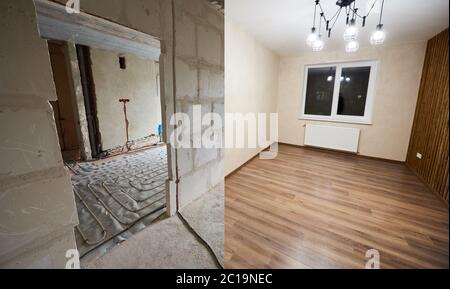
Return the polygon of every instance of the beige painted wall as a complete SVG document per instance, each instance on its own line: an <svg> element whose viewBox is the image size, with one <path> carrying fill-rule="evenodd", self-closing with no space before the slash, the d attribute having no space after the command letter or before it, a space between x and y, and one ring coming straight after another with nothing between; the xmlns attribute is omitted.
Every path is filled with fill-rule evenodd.
<svg viewBox="0 0 450 289"><path fill-rule="evenodd" d="M310 123L349 127L356 127L361 129L359 152L362 155L401 161L405 161L410 137L426 47L426 42L422 42L379 48L364 48L354 54L349 54L344 51L312 53L308 53L298 57L284 57L280 60L278 100L279 124L279 136L280 142L298 145L304 145L304 125ZM303 97L304 75L304 66L308 64L319 64L331 62L356 61L362 60L379 60L375 91L373 117L373 125L362 125L326 122L299 120L301 102Z"/></svg>
<svg viewBox="0 0 450 289"><path fill-rule="evenodd" d="M130 141L138 140L153 134L157 135L157 126L162 123L161 114L161 101L156 81L157 68L155 61L128 54L120 55L126 57L126 70L121 69L119 65L119 54L116 52L92 48L91 53L92 67L97 103L97 114L98 118L103 150L107 150L123 146L126 142L126 135L123 104L118 101L123 98L131 100L127 105L127 115L129 122L129 137Z"/></svg>
<svg viewBox="0 0 450 289"><path fill-rule="evenodd" d="M243 114L248 113L269 113L277 111L278 68L279 60L277 55L257 42L253 37L234 24L228 19L226 19L225 52L225 113L231 113L238 112ZM262 150L258 148L255 149L248 148L244 149L225 149L225 175L227 175L257 154ZM225 138L232 138L231 132L226 128ZM248 133L246 130L246 140Z"/></svg>

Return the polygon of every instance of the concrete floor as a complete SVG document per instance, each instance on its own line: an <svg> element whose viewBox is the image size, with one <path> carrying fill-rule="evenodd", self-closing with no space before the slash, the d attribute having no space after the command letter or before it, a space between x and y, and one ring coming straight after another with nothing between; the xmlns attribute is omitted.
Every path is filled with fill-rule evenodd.
<svg viewBox="0 0 450 289"><path fill-rule="evenodd" d="M184 221L178 216L163 219L154 223L140 232L132 236L125 242L118 245L105 255L89 262L83 262L83 268L90 269L115 269L119 268L130 269L136 268L140 269L144 268L159 269L163 268L172 269L218 269L223 267L224 253L224 185L220 184L212 190L190 204L180 212Z"/></svg>
<svg viewBox="0 0 450 289"><path fill-rule="evenodd" d="M158 222L135 235L125 242L116 246L107 254L92 262L83 264L83 268L88 269L215 269L219 268L215 260L209 251L189 230L178 216L175 216Z"/></svg>
<svg viewBox="0 0 450 289"><path fill-rule="evenodd" d="M204 195L181 210L180 213L192 229L206 242L213 252L221 266L224 267L224 185L222 182L212 190Z"/></svg>

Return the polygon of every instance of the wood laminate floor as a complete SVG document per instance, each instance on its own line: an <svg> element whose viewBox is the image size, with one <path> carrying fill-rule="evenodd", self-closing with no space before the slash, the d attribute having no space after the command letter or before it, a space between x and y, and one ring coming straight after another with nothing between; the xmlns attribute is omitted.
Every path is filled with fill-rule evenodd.
<svg viewBox="0 0 450 289"><path fill-rule="evenodd" d="M280 145L280 153L275 160L261 160L257 158L226 179L225 230L225 268L364 268L367 261L366 256L367 249L379 250L381 268L449 268L449 234L448 207L427 189L423 183L403 164L371 159L340 153Z"/></svg>

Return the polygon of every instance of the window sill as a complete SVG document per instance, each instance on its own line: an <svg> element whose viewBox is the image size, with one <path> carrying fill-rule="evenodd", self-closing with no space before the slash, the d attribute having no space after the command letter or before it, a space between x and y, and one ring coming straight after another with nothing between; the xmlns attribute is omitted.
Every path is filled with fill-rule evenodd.
<svg viewBox="0 0 450 289"><path fill-rule="evenodd" d="M321 122L340 123L354 124L357 125L373 125L373 122L371 121L359 120L352 120L338 119L326 118L316 117L303 116L299 117L299 120L316 121Z"/></svg>

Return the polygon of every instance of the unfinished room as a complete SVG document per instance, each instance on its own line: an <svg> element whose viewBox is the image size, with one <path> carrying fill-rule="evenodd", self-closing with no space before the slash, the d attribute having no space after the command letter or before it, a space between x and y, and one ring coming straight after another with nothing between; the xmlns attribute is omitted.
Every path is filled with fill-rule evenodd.
<svg viewBox="0 0 450 289"><path fill-rule="evenodd" d="M448 155L448 40L449 2L445 0L416 1L404 0L227 0L225 8L225 115L245 114L245 120L258 119L257 130L254 122L242 131L248 146L227 145L225 151L225 266L230 269L319 268L389 269L394 268L449 268ZM267 125L254 114L274 115L270 144L255 147L253 139L266 132ZM227 123L224 139L232 144L237 135Z"/></svg>
<svg viewBox="0 0 450 289"><path fill-rule="evenodd" d="M190 114L196 104L206 108L202 113L214 112L223 115L224 75L224 23L223 6L216 1L199 0L93 1L1 0L0 5L0 30L2 37L0 49L0 124L1 131L0 148L1 160L0 185L0 268L131 268L223 268L224 211L223 149L180 148L170 145L170 137L176 126L170 119L175 112ZM215 133L222 134L222 127Z"/></svg>

